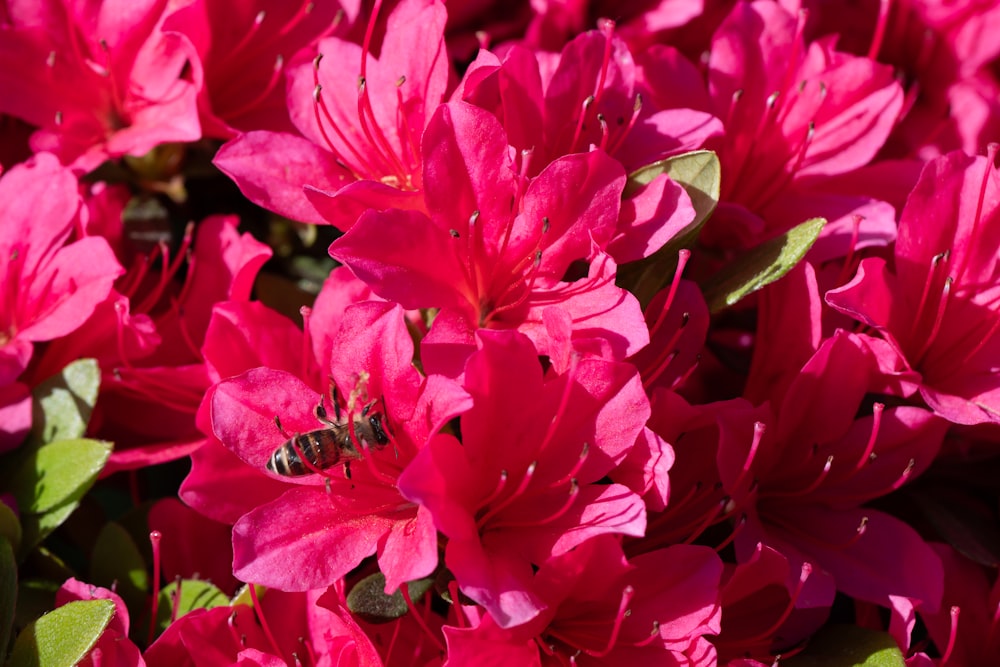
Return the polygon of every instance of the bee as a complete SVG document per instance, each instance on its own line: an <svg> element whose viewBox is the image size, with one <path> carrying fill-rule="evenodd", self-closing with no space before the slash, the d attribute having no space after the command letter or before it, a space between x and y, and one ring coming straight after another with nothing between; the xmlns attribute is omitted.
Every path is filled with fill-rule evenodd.
<svg viewBox="0 0 1000 667"><path fill-rule="evenodd" d="M390 440L383 425L383 417L380 413L369 414L371 405L366 406L362 411L359 419L353 420L353 439L350 424L342 419L338 405L335 401L336 420L330 420L321 401L314 411L317 419L327 426L323 428L291 436L284 432L277 417L275 421L282 433L289 439L275 450L267 461L266 468L273 473L287 477L303 476L343 463L345 467L345 476L350 478L350 462L363 458L358 446L382 449Z"/></svg>

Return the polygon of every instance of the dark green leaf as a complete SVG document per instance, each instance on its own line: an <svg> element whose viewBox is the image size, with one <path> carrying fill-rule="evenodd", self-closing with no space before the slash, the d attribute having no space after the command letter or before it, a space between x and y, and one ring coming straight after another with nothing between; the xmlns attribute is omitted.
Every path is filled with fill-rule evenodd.
<svg viewBox="0 0 1000 667"><path fill-rule="evenodd" d="M84 435L97 398L101 376L99 367L95 359L81 359L71 363L59 374L43 382L33 390L33 426L31 438L34 443L42 443L79 438Z"/></svg>
<svg viewBox="0 0 1000 667"><path fill-rule="evenodd" d="M690 199L695 211L695 218L678 234L650 257L620 267L618 284L634 293L644 308L656 293L671 282L676 267L679 250L693 247L702 228L714 210L719 200L721 184L721 170L718 158L714 152L702 150L671 157L646 166L630 174L623 196L627 198L642 186L647 184L661 174L665 174L684 188Z"/></svg>
<svg viewBox="0 0 1000 667"><path fill-rule="evenodd" d="M70 602L41 617L22 631L15 642L7 667L71 667L83 659L96 643L112 618L115 608L111 600L100 599Z"/></svg>
<svg viewBox="0 0 1000 667"><path fill-rule="evenodd" d="M389 595L384 592L385 576L379 572L362 579L354 586L347 597L347 605L350 610L364 620L374 623L383 623L399 618L407 613L408 608L400 589ZM434 581L431 577L406 583L411 601L419 600L433 585Z"/></svg>
<svg viewBox="0 0 1000 667"><path fill-rule="evenodd" d="M2 502L0 502L0 537L6 538L11 546L16 551L19 547L22 536L22 531L21 524L11 508Z"/></svg>
<svg viewBox="0 0 1000 667"><path fill-rule="evenodd" d="M797 226L786 233L765 242L745 253L714 276L702 287L705 298L711 312L718 312L736 303L748 295L781 278L802 259L814 243L826 222L823 218L814 218Z"/></svg>
<svg viewBox="0 0 1000 667"><path fill-rule="evenodd" d="M847 625L825 627L811 640L805 650L781 663L784 667L905 667L905 658L896 643L888 633Z"/></svg>
<svg viewBox="0 0 1000 667"><path fill-rule="evenodd" d="M145 562L137 546L127 531L119 523L109 522L103 526L95 542L90 561L89 582L96 585L114 589L122 598L129 610L138 610L145 602L149 584Z"/></svg>
<svg viewBox="0 0 1000 667"><path fill-rule="evenodd" d="M10 542L4 537L0 535L0 656L5 655L10 639L10 634L13 626L17 596L17 570L14 552Z"/></svg>

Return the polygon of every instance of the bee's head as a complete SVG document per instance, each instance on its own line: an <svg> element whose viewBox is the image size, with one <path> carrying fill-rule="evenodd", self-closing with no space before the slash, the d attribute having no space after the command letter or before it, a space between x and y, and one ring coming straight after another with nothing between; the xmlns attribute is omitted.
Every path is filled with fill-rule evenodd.
<svg viewBox="0 0 1000 667"><path fill-rule="evenodd" d="M380 445L385 445L390 441L382 423L382 416L378 414L367 417L376 441Z"/></svg>

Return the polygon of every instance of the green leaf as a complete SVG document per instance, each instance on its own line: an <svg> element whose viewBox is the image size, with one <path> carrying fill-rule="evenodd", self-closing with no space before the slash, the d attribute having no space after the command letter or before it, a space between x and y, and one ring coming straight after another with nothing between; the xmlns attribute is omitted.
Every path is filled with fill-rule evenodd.
<svg viewBox="0 0 1000 667"><path fill-rule="evenodd" d="M11 489L21 510L24 533L21 549L22 554L34 546L59 525L74 511L80 499L92 485L103 468L111 452L111 443L86 439L56 441L43 445L29 455L18 470Z"/></svg>
<svg viewBox="0 0 1000 667"><path fill-rule="evenodd" d="M5 655L10 640L10 636L14 621L15 609L17 598L17 570L14 552L10 542L4 537L0 535L0 656Z"/></svg>
<svg viewBox="0 0 1000 667"><path fill-rule="evenodd" d="M87 439L53 441L42 446L24 463L18 473L11 490L15 496L22 513L43 514L59 507L70 501L79 500L103 468L111 452L110 443Z"/></svg>
<svg viewBox="0 0 1000 667"><path fill-rule="evenodd" d="M388 596L385 592L385 576L379 572L360 580L347 596L347 605L350 610L364 620L374 623L388 622L401 617L407 613L408 608L400 589ZM411 601L419 600L433 585L433 578L426 578L406 583Z"/></svg>
<svg viewBox="0 0 1000 667"><path fill-rule="evenodd" d="M112 618L115 608L113 601L100 599L70 602L41 617L24 629L17 639L6 667L71 667L83 659L96 643Z"/></svg>
<svg viewBox="0 0 1000 667"><path fill-rule="evenodd" d="M809 643L805 650L781 663L784 667L905 667L905 658L896 643L888 633L863 628L851 625L836 625L822 629Z"/></svg>
<svg viewBox="0 0 1000 667"><path fill-rule="evenodd" d="M690 199L695 211L695 218L678 234L650 257L620 267L618 285L630 290L638 299L644 309L654 295L671 282L676 267L679 250L693 247L702 228L716 207L719 200L721 188L721 169L719 159L713 151L701 150L671 157L643 167L630 174L623 195L626 198L661 174L665 174L684 188Z"/></svg>
<svg viewBox="0 0 1000 667"><path fill-rule="evenodd" d="M15 551L19 548L22 536L22 529L19 521L13 510L0 500L0 537L6 538Z"/></svg>
<svg viewBox="0 0 1000 667"><path fill-rule="evenodd" d="M140 610L145 603L150 582L146 570L146 564L138 547L128 532L117 522L108 522L100 530L92 551L90 561L89 581L94 584L113 589L119 594L130 610Z"/></svg>
<svg viewBox="0 0 1000 667"><path fill-rule="evenodd" d="M195 579L186 579L172 582L160 590L158 599L156 619L157 635L162 632L175 620L196 609L204 608L208 609L221 606L228 606L230 602L228 597L218 588L209 582ZM180 597L179 601L175 602L179 590Z"/></svg>
<svg viewBox="0 0 1000 667"><path fill-rule="evenodd" d="M101 377L100 369L95 359L81 359L68 364L61 373L44 381L33 390L33 426L31 434L31 442L42 443L80 438L84 435L98 395Z"/></svg>
<svg viewBox="0 0 1000 667"><path fill-rule="evenodd" d="M803 258L817 238L826 222L824 218L814 218L803 223L783 234L767 241L746 252L714 276L702 287L705 298L711 312L715 313L733 305L748 295L781 278Z"/></svg>

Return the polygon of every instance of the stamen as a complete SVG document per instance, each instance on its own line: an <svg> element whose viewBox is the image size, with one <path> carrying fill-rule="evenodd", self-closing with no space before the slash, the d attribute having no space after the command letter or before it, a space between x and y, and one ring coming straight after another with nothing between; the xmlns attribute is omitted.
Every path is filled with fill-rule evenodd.
<svg viewBox="0 0 1000 667"><path fill-rule="evenodd" d="M432 641L443 654L447 650L439 638L431 631L422 615L416 609L408 590L408 586L405 582L399 589L409 610L412 617L423 631Z"/></svg>
<svg viewBox="0 0 1000 667"><path fill-rule="evenodd" d="M854 468L855 472L860 472L862 468L873 460L872 456L881 422L883 412L885 407L883 403L877 402L873 404L873 420L871 432L864 451L862 455L858 460Z"/></svg>
<svg viewBox="0 0 1000 667"><path fill-rule="evenodd" d="M872 41L867 55L870 60L877 60L878 54L882 45L887 27L890 8L890 0L880 0L877 21Z"/></svg>
<svg viewBox="0 0 1000 667"><path fill-rule="evenodd" d="M537 466L537 460L529 464L518 486L513 493L497 504L492 506L477 522L477 528L481 529L487 522L501 511L510 505L513 501L524 493L531 481ZM485 507L485 504L480 507Z"/></svg>
<svg viewBox="0 0 1000 667"><path fill-rule="evenodd" d="M310 326L310 321L312 310L309 306L302 306L300 309L300 314L303 320L303 334L301 344L300 378L308 378L313 356Z"/></svg>
<svg viewBox="0 0 1000 667"><path fill-rule="evenodd" d="M818 489L829 475L834 459L834 455L829 455L826 459L824 464L819 474L809 485L802 489L794 489L767 491L762 495L771 498L791 497L807 495Z"/></svg>
<svg viewBox="0 0 1000 667"><path fill-rule="evenodd" d="M673 303L684 270L690 258L691 254L690 250L686 249L681 249L678 253L678 259L673 278L669 290L655 322L653 326L650 330L649 338L652 340L666 321L667 315Z"/></svg>
<svg viewBox="0 0 1000 667"><path fill-rule="evenodd" d="M744 512L740 517L733 529L723 541L714 548L716 552L720 552L730 544L735 538L746 526L748 522L748 517Z"/></svg>
<svg viewBox="0 0 1000 667"><path fill-rule="evenodd" d="M978 237L981 230L982 214L989 177L993 173L996 156L1000 145L991 142L987 148L987 155L980 184L973 226L969 233L969 243L966 251L961 256L961 261L953 276L956 282L961 284L971 256L977 247Z"/></svg>
<svg viewBox="0 0 1000 667"><path fill-rule="evenodd" d="M147 640L147 645L152 643L155 631L158 607L158 602L160 590L161 568L161 555L160 544L162 537L162 533L157 530L152 530L149 535L153 556L153 586L149 629Z"/></svg>
<svg viewBox="0 0 1000 667"><path fill-rule="evenodd" d="M256 587L253 583L248 583L248 587L254 611L264 633L273 650L275 655L282 656L282 653L267 622L258 598Z"/></svg>
<svg viewBox="0 0 1000 667"><path fill-rule="evenodd" d="M624 620L629 614L628 606L633 598L635 593L634 589L631 585L627 585L623 590L621 595L619 607L612 630L605 648L601 651L593 651L584 649L584 652L590 656L599 658L607 656L613 649L617 641Z"/></svg>
<svg viewBox="0 0 1000 667"><path fill-rule="evenodd" d="M178 616L182 592L181 588L182 586L182 580L179 574L174 580L175 588L172 593L172 598L173 596L170 621L171 623L175 622Z"/></svg>
<svg viewBox="0 0 1000 667"><path fill-rule="evenodd" d="M457 627L462 628L469 627L469 622L462 607L459 596L459 590L457 580L452 579L448 584L448 589L452 602L452 606L455 616Z"/></svg>
<svg viewBox="0 0 1000 667"><path fill-rule="evenodd" d="M952 606L950 609L950 628L948 644L939 662L942 667L948 663L954 650L957 638L957 632L960 613L960 606Z"/></svg>
<svg viewBox="0 0 1000 667"><path fill-rule="evenodd" d="M528 520L505 521L501 520L492 524L490 528L533 527L542 526L556 521L565 515L576 503L580 490L577 479L571 479L569 493L562 506L553 513L545 516Z"/></svg>
<svg viewBox="0 0 1000 667"><path fill-rule="evenodd" d="M776 632L787 619L795 608L795 604L801 595L805 584L812 572L812 563L804 562L800 569L800 574L793 591L790 591L790 598L781 615L765 629L751 636L740 638L741 644L750 644L773 637Z"/></svg>
<svg viewBox="0 0 1000 667"><path fill-rule="evenodd" d="M945 279L942 289L931 330L925 339L918 353L915 355L913 365L918 365L930 347L940 329L944 319L944 314L948 303L950 299L951 290L953 283L953 278L950 276Z"/></svg>
<svg viewBox="0 0 1000 667"><path fill-rule="evenodd" d="M766 425L759 421L754 423L754 429L750 448L744 460L743 465L737 478L730 487L729 492L733 494L737 493L745 479L750 475L752 465L766 430Z"/></svg>
<svg viewBox="0 0 1000 667"><path fill-rule="evenodd" d="M865 217L859 214L852 215L852 233L847 254L843 261L841 271L837 278L836 285L845 285L855 270L853 265L856 249L860 234L860 226Z"/></svg>

